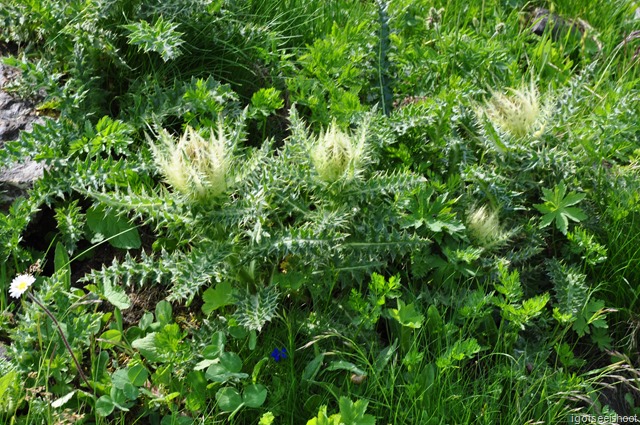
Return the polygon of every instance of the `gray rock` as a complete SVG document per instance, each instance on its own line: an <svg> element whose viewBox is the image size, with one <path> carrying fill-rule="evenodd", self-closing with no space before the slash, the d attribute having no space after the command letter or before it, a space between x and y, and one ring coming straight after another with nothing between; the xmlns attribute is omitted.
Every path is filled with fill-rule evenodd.
<svg viewBox="0 0 640 425"><path fill-rule="evenodd" d="M0 63L0 149L2 149L5 142L18 139L21 131L31 131L34 123L44 124L44 120L35 113L34 105L28 101L16 98L2 89L9 81L17 75L18 71ZM24 195L32 183L43 176L43 165L26 158L21 163L13 164L0 164L0 205L12 202L16 198Z"/></svg>
<svg viewBox="0 0 640 425"><path fill-rule="evenodd" d="M7 355L7 351L3 344L0 341L0 359L5 360L10 360L10 359Z"/></svg>
<svg viewBox="0 0 640 425"><path fill-rule="evenodd" d="M584 41L587 50L591 53L600 53L602 50L602 44L594 34L594 30L587 21L580 19L566 19L544 8L536 8L529 17L530 29L533 33L539 36L543 36L546 31L550 32L552 41L562 41L568 43L571 47L576 48L580 47L580 43Z"/></svg>

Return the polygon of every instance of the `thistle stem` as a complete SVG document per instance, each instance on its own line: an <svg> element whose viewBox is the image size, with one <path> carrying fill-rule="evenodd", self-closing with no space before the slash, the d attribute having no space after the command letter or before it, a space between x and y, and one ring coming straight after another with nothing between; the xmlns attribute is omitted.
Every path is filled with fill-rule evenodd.
<svg viewBox="0 0 640 425"><path fill-rule="evenodd" d="M32 301L42 308L45 313L49 316L56 326L58 330L64 344L66 348L70 354L81 377L84 381L88 388L92 390L92 388L77 359L73 352L69 343L64 334L60 324L55 317L48 308L37 299L31 294L27 291L27 295L30 299Z"/></svg>

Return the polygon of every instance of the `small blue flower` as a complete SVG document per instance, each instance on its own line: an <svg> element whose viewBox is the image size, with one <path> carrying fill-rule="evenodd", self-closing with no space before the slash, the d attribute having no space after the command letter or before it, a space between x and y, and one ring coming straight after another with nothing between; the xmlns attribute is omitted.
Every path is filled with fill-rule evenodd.
<svg viewBox="0 0 640 425"><path fill-rule="evenodd" d="M287 353L286 348L283 347L281 350L277 348L276 348L272 351L271 356L277 362L278 362L283 359L287 359Z"/></svg>

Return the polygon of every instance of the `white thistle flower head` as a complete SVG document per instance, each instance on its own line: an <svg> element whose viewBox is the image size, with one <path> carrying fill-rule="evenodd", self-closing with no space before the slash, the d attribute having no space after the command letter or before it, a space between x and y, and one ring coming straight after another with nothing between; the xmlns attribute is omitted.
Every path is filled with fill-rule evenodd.
<svg viewBox="0 0 640 425"><path fill-rule="evenodd" d="M28 274L22 274L15 277L12 281L10 285L9 295L13 298L20 298L26 291L35 281L35 277Z"/></svg>
<svg viewBox="0 0 640 425"><path fill-rule="evenodd" d="M489 210L485 205L470 211L467 218L467 226L470 235L474 242L480 246L488 250L501 246L511 237L511 233L503 230L499 221L498 212Z"/></svg>
<svg viewBox="0 0 640 425"><path fill-rule="evenodd" d="M310 154L312 162L321 180L330 183L343 179L347 182L359 175L362 170L364 164L367 160L366 143L366 131L364 128L358 138L355 138L340 130L338 126L334 120L329 128L319 136L311 147Z"/></svg>
<svg viewBox="0 0 640 425"><path fill-rule="evenodd" d="M493 125L516 138L521 138L528 135L536 137L540 135L544 132L545 122L548 116L549 106L541 105L539 91L533 82L528 86L523 86L518 89L509 89L510 94L506 94L494 92L492 97L481 110Z"/></svg>
<svg viewBox="0 0 640 425"><path fill-rule="evenodd" d="M210 140L206 140L195 130L188 126L183 134L177 142L164 129L160 135L161 146L151 145L154 158L167 183L179 192L193 199L205 199L218 196L228 189L228 176L232 162L230 144L226 135L221 121L219 121L217 134L212 128Z"/></svg>

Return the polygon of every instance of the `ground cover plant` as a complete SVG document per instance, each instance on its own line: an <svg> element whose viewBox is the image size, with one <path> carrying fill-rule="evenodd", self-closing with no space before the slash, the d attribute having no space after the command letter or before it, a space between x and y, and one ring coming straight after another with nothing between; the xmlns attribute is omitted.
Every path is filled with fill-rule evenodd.
<svg viewBox="0 0 640 425"><path fill-rule="evenodd" d="M638 6L634 1L559 2L481 1L233 1L229 0L111 1L8 0L0 11L2 42L13 48L2 60L22 72L5 90L33 101L47 121L1 147L3 167L31 159L45 163L44 175L25 195L2 207L0 221L0 422L15 424L59 423L244 424L493 424L576 423L593 417L611 424L640 414L639 301L640 135Z"/></svg>

